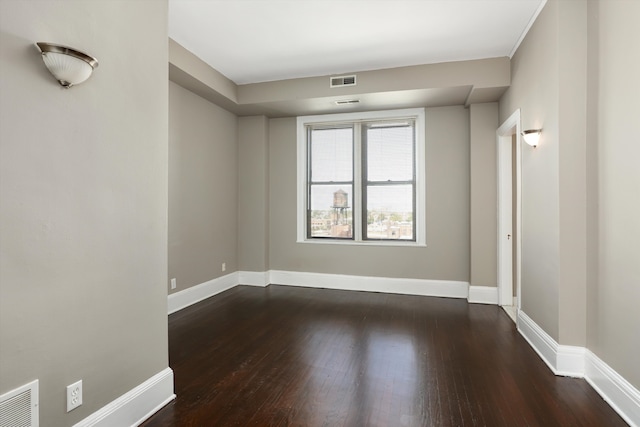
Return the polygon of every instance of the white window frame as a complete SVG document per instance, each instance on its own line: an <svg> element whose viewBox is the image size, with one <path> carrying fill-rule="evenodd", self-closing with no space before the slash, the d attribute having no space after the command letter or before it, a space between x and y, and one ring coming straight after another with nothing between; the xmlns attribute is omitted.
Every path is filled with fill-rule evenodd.
<svg viewBox="0 0 640 427"><path fill-rule="evenodd" d="M297 243L350 245L395 246L426 246L426 167L425 110L421 108L407 109L352 113L345 113L305 116L297 116ZM307 146L307 126L325 123L352 122L378 120L396 120L410 118L415 119L415 132L416 136L415 147L416 176L415 189L415 213L414 222L416 241L390 240L363 240L361 225L356 227L355 223L361 224L362 201L361 194L361 178L360 162L354 162L353 214L354 234L354 239L319 239L307 238ZM356 144L354 148L354 156L361 156L360 145Z"/></svg>

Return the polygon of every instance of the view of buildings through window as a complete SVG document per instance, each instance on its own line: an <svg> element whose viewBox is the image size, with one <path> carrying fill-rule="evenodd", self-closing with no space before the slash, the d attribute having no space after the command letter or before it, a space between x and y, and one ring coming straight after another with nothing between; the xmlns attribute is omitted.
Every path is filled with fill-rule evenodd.
<svg viewBox="0 0 640 427"><path fill-rule="evenodd" d="M350 195L340 188L332 196L321 198L325 203L326 209L314 209L310 211L311 237L352 238L353 224L352 207L348 202ZM413 239L413 212L409 209L396 205L391 204L387 206L381 206L368 209L366 225L367 239ZM319 208L323 203L319 200L314 204ZM332 199L334 203L332 205L325 202Z"/></svg>
<svg viewBox="0 0 640 427"><path fill-rule="evenodd" d="M316 238L354 239L354 227L361 227L362 238L370 240L415 240L414 227L414 214L415 210L414 195L415 190L414 127L412 121L397 122L375 122L339 127L312 128L309 132L308 185L308 209L307 213L308 237ZM354 221L354 201L358 206L357 212L361 212L361 216ZM355 181L354 170L361 171L361 179ZM361 135L359 147L354 139L355 134ZM354 158L354 150L362 155Z"/></svg>

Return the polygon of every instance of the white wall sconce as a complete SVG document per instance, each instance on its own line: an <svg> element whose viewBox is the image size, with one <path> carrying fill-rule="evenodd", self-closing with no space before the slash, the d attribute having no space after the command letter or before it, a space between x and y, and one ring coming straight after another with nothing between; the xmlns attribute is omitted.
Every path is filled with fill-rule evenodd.
<svg viewBox="0 0 640 427"><path fill-rule="evenodd" d="M49 43L40 42L35 43L41 52L43 60L47 68L56 79L65 89L81 83L88 79L91 75L93 70L98 67L98 63L97 59L86 54L69 47Z"/></svg>
<svg viewBox="0 0 640 427"><path fill-rule="evenodd" d="M525 130L521 133L524 140L527 144L535 148L538 144L541 135L542 129L531 129L529 130Z"/></svg>

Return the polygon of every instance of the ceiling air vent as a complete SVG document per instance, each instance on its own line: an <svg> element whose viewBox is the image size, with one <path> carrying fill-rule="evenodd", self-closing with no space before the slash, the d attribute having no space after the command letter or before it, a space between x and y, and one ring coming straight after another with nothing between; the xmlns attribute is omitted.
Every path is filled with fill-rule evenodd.
<svg viewBox="0 0 640 427"><path fill-rule="evenodd" d="M330 86L331 88L338 87L351 86L355 86L356 84L356 78L355 74L350 76L345 76L331 77L330 80Z"/></svg>
<svg viewBox="0 0 640 427"><path fill-rule="evenodd" d="M344 105L357 104L361 101L358 99L346 99L344 100L339 100L335 101L335 104L338 105Z"/></svg>

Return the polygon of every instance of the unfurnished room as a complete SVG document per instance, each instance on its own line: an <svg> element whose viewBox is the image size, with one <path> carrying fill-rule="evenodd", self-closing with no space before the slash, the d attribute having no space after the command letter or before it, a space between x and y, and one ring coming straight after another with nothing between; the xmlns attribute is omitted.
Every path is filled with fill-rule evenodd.
<svg viewBox="0 0 640 427"><path fill-rule="evenodd" d="M0 0L0 427L348 426L353 427L640 426L640 183L638 123L640 91L640 0Z"/></svg>

